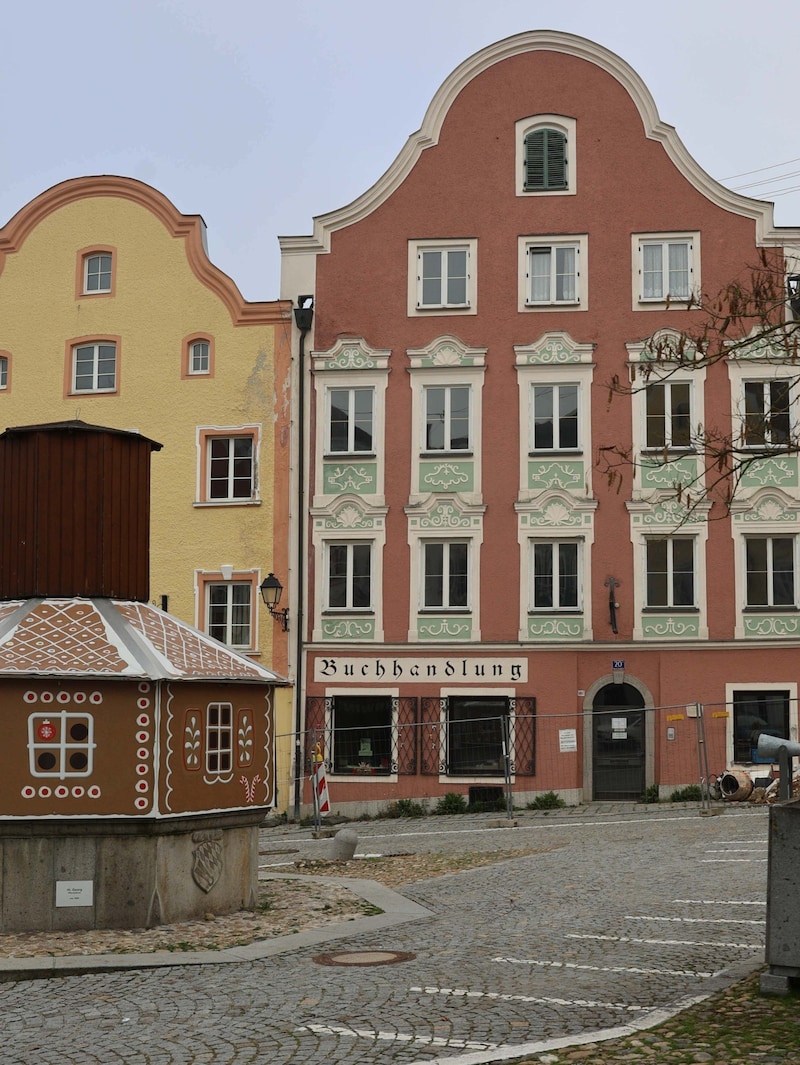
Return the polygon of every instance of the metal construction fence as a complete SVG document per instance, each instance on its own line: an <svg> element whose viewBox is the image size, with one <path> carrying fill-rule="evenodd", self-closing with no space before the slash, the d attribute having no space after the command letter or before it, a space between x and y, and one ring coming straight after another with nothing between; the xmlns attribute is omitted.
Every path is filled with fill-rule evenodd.
<svg viewBox="0 0 800 1065"><path fill-rule="evenodd" d="M732 705L689 705L649 708L610 708L570 714L537 714L534 700L516 700L509 713L454 715L446 699L393 699L390 721L375 720L338 727L335 714L329 711L301 735L278 735L274 746L278 809L291 810L298 803L307 813L311 802L309 783L314 758L324 762L333 807L361 805L373 812L399 798L436 800L450 792L462 793L476 809L481 802L510 810L552 790L570 801L668 799L674 793L696 784L703 799L714 792L712 786L734 763L745 764L753 781L764 785L777 774L777 766L757 757L757 736L768 724L755 714L735 713Z"/></svg>

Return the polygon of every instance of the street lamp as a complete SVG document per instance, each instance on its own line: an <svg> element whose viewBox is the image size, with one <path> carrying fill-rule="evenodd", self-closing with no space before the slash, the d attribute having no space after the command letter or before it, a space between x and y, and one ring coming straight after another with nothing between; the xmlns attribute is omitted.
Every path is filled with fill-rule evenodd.
<svg viewBox="0 0 800 1065"><path fill-rule="evenodd" d="M284 588L276 576L271 571L260 585L260 592L263 600L271 616L280 622L282 630L286 632L289 626L288 618L289 608L277 609Z"/></svg>

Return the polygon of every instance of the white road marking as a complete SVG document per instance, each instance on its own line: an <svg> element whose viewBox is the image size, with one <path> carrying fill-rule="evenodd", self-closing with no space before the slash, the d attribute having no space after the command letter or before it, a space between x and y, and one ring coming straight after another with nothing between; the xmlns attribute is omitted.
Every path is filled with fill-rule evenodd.
<svg viewBox="0 0 800 1065"><path fill-rule="evenodd" d="M674 899L672 904L699 905L728 906L766 906L766 901L719 900L697 899Z"/></svg>
<svg viewBox="0 0 800 1065"><path fill-rule="evenodd" d="M466 989L431 987L409 987L410 992L429 994L437 994L453 997L465 997L471 999L483 998L493 1000L523 1002L541 1005L568 1006L582 1008L601 1008L631 1012L647 1012L654 1008L644 1006L622 1003L616 1003L577 999L572 1000L560 998L519 995L493 992L471 991Z"/></svg>
<svg viewBox="0 0 800 1065"><path fill-rule="evenodd" d="M711 849L706 850L705 853L715 854L738 853L756 853L756 851L751 848L740 847L736 848L729 848ZM764 845L766 847L766 841Z"/></svg>
<svg viewBox="0 0 800 1065"><path fill-rule="evenodd" d="M557 961L543 961L535 959L523 959L511 957L494 957L492 962L520 965L559 968L583 971L622 973L638 975L658 975L681 976L692 978L709 978L719 975L721 971L672 970L615 966L599 966Z"/></svg>
<svg viewBox="0 0 800 1065"><path fill-rule="evenodd" d="M693 918L657 916L637 916L625 915L624 919L634 921L645 921L675 923L685 923L694 924L698 923L725 924L763 925L766 923L764 919L737 919L715 918Z"/></svg>
<svg viewBox="0 0 800 1065"><path fill-rule="evenodd" d="M701 859L701 862L707 864L720 863L766 863L768 858L758 858L748 859L740 858L738 859Z"/></svg>
<svg viewBox="0 0 800 1065"><path fill-rule="evenodd" d="M586 939L655 945L707 946L713 947L758 950L763 949L763 944L719 942L709 941L690 941L638 938L597 934L586 934L568 933L565 938Z"/></svg>
<svg viewBox="0 0 800 1065"><path fill-rule="evenodd" d="M310 1024L296 1028L295 1032L310 1032L315 1034L348 1036L354 1038L363 1038L379 1041L399 1042L451 1048L481 1050L494 1050L498 1044L483 1042L462 1040L428 1036L418 1036L404 1033L389 1031L380 1031L335 1025Z"/></svg>

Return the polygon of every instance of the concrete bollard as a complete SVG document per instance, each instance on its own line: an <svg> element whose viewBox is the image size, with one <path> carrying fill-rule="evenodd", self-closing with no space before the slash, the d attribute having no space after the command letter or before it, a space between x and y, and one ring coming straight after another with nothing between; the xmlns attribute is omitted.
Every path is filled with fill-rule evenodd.
<svg viewBox="0 0 800 1065"><path fill-rule="evenodd" d="M353 829L345 828L337 832L333 841L333 856L334 860L348 861L353 859L358 841L357 833Z"/></svg>

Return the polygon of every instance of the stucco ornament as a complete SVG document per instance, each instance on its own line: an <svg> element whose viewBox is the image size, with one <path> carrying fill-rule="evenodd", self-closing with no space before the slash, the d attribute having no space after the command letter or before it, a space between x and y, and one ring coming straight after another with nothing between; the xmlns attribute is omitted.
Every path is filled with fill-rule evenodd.
<svg viewBox="0 0 800 1065"><path fill-rule="evenodd" d="M196 845L193 850L192 877L197 885L206 893L210 892L221 876L223 868L222 830L206 830L192 833L192 840Z"/></svg>

